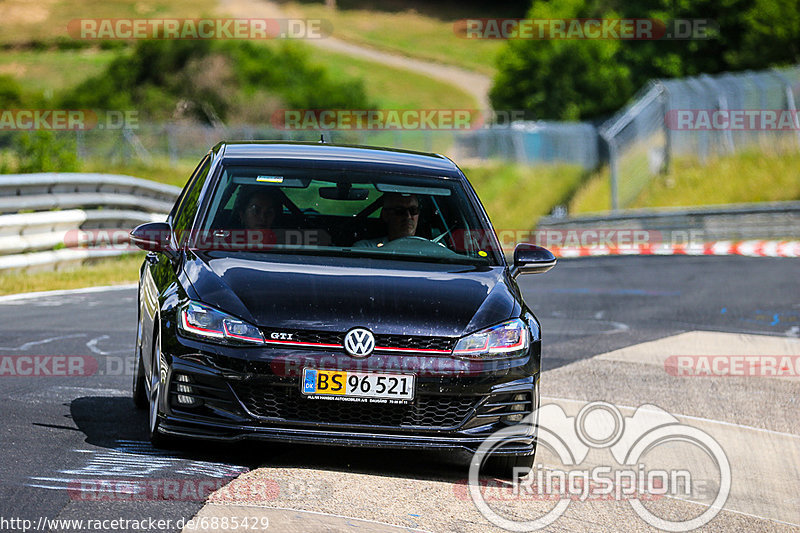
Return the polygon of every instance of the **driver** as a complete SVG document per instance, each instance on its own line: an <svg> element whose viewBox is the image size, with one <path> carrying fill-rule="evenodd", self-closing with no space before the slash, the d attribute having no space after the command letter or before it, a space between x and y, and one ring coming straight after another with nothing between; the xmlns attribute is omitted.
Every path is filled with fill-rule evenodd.
<svg viewBox="0 0 800 533"><path fill-rule="evenodd" d="M270 229L274 221L280 205L279 201L272 192L265 189L243 189L240 190L236 200L234 210L235 216L242 228L249 230L263 230Z"/></svg>
<svg viewBox="0 0 800 533"><path fill-rule="evenodd" d="M414 236L416 232L419 219L419 202L417 196L413 194L387 193L382 196L383 204L380 217L387 227L387 236L357 241L352 247L372 248L381 247L389 242L400 238Z"/></svg>

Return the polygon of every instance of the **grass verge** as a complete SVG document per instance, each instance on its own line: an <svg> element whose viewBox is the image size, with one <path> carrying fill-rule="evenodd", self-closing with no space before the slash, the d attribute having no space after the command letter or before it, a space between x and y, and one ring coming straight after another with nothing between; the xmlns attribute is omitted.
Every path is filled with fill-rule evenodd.
<svg viewBox="0 0 800 533"><path fill-rule="evenodd" d="M379 108L390 109L474 109L478 105L471 96L452 85L406 70L389 67L377 63L323 50L316 46L311 53L315 61L325 65L337 76L344 75L363 79L369 98L376 102Z"/></svg>
<svg viewBox="0 0 800 533"><path fill-rule="evenodd" d="M174 165L166 158L155 158L152 163L146 164L138 160L133 160L123 163L113 163L100 159L91 159L83 162L81 172L91 172L126 175L150 180L183 188L202 157L198 157L196 161L192 160L178 160Z"/></svg>
<svg viewBox="0 0 800 533"><path fill-rule="evenodd" d="M139 0L135 2L128 0L42 0L38 2L31 2L27 0L6 0L0 6L0 32L4 43L25 43L34 40L49 40L55 37L69 37L68 26L71 21L84 18L88 19L155 18L194 18L214 12L217 4L216 0Z"/></svg>
<svg viewBox="0 0 800 533"><path fill-rule="evenodd" d="M565 165L545 165L532 167L504 164L491 165L463 169L479 196L490 217L495 228L498 232L507 230L526 231L535 227L539 217L548 214L555 206L565 203L579 186L584 178L585 173L580 167Z"/></svg>
<svg viewBox="0 0 800 533"><path fill-rule="evenodd" d="M99 74L108 65L118 52L93 48L79 50L7 51L0 54L0 73L12 76L27 89L44 93L46 97L52 97L54 92L74 86L88 77Z"/></svg>
<svg viewBox="0 0 800 533"><path fill-rule="evenodd" d="M749 151L708 161L706 165L702 165L695 159L674 159L671 170L667 174L654 177L628 208L683 207L735 203L800 200L800 152L768 153L757 151ZM610 210L610 179L608 169L604 168L589 179L570 201L569 212L573 214L602 212Z"/></svg>
<svg viewBox="0 0 800 533"><path fill-rule="evenodd" d="M458 36L454 30L454 22L460 18L456 16L451 20L443 20L424 15L414 10L404 10L391 12L368 9L349 9L342 7L332 10L320 4L289 2L282 5L283 10L293 15L329 20L334 28L332 36L394 53L457 66L492 76L495 71L495 57L504 44L502 40L466 39Z"/></svg>
<svg viewBox="0 0 800 533"><path fill-rule="evenodd" d="M144 253L137 253L119 257L103 259L77 267L72 267L62 270L27 273L23 272L5 273L0 274L0 295L41 291L71 289L95 286L115 285L131 283L135 283L138 279L138 271L143 261Z"/></svg>

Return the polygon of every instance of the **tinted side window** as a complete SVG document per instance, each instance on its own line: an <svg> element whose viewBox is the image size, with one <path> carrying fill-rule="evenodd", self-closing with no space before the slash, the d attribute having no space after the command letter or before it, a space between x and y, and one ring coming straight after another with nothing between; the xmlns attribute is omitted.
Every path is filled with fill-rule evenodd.
<svg viewBox="0 0 800 533"><path fill-rule="evenodd" d="M175 214L172 224L178 242L183 242L183 237L190 230L198 209L198 203L199 197L207 178L210 167L210 157L207 156L198 169L185 191Z"/></svg>

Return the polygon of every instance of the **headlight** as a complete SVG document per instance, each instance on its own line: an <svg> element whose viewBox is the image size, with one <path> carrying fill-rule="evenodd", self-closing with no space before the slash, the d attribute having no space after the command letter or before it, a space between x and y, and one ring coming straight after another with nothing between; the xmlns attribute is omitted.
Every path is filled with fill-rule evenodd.
<svg viewBox="0 0 800 533"><path fill-rule="evenodd" d="M461 357L480 359L502 358L515 356L524 353L529 348L530 336L527 326L523 320L518 318L510 320L460 339L454 348L453 355Z"/></svg>
<svg viewBox="0 0 800 533"><path fill-rule="evenodd" d="M207 339L213 339L226 344L259 344L264 343L264 337L258 328L242 320L197 302L189 302L180 308L178 326L182 332Z"/></svg>

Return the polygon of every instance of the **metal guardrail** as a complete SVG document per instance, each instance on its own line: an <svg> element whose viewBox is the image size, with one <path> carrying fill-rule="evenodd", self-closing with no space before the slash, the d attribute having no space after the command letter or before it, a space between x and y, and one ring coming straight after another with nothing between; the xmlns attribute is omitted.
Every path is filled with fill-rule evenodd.
<svg viewBox="0 0 800 533"><path fill-rule="evenodd" d="M123 194L131 194L158 199L165 201L174 201L176 195L180 191L176 187L130 176L95 173L33 173L29 174L8 174L0 176L0 196L19 196L33 194L46 194L71 192L78 193L89 192Z"/></svg>
<svg viewBox="0 0 800 533"><path fill-rule="evenodd" d="M43 173L0 176L0 213L13 213L0 215L0 271L45 268L81 263L87 259L120 255L127 252L126 247L114 246L91 247L91 239L83 239L86 231L105 229L128 230L140 224L164 219L180 192L179 188L128 176L100 174Z"/></svg>
<svg viewBox="0 0 800 533"><path fill-rule="evenodd" d="M176 187L128 176L99 174L44 173L36 174L20 174L0 176L0 213L13 213L25 210L40 211L44 210L95 207L132 208L155 213L165 213L170 210L179 191Z"/></svg>
<svg viewBox="0 0 800 533"><path fill-rule="evenodd" d="M100 207L109 208L139 208L144 211L155 213L168 213L174 202L168 202L147 198L143 198L128 194L100 193L55 193L27 196L0 196L0 213L15 213L21 211L42 211L58 209L66 209Z"/></svg>
<svg viewBox="0 0 800 533"><path fill-rule="evenodd" d="M800 201L749 204L738 204L689 208L659 209L643 209L620 211L607 214L564 218L544 217L539 220L536 230L557 229L635 229L666 232L685 232L694 231L695 238L703 239L707 242L764 239L800 239Z"/></svg>

